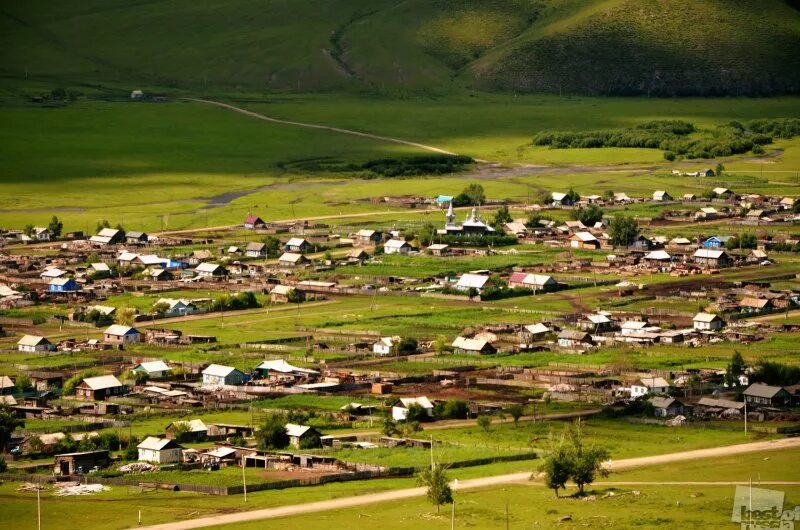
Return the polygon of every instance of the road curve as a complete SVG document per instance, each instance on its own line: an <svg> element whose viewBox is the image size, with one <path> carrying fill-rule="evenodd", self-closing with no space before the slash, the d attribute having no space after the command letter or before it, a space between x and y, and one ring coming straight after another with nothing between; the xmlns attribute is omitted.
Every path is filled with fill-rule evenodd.
<svg viewBox="0 0 800 530"><path fill-rule="evenodd" d="M455 153L433 146L392 137L372 134L331 126L294 121L275 118L251 111L229 104L213 100L194 98L185 98L186 100L201 103L209 104L224 108L251 117L265 121L281 124L321 130L366 138L410 146L440 154L451 155L457 155Z"/></svg>
<svg viewBox="0 0 800 530"><path fill-rule="evenodd" d="M233 513L143 527L137 527L144 530L185 530L298 515L384 502L401 500L426 495L426 488L417 487L315 502ZM794 448L800 448L800 437L782 439L711 448L646 457L627 459L609 462L607 467L612 470L622 470L636 467L699 459L734 455L760 451ZM481 488L514 483L525 483L529 481L531 472L525 472L458 481L458 490Z"/></svg>

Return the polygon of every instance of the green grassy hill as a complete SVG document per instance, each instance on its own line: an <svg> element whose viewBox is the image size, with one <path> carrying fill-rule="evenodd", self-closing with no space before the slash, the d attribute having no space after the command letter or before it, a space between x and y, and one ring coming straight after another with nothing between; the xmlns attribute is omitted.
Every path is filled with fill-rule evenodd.
<svg viewBox="0 0 800 530"><path fill-rule="evenodd" d="M604 94L706 95L800 93L800 12L794 0L444 0L294 0L202 2L186 0L67 0L57 3L41 0L0 4L0 78L18 84L26 79L68 85L171 87L194 91L313 90L367 89L375 91L405 89L436 91L465 87L500 90Z"/></svg>

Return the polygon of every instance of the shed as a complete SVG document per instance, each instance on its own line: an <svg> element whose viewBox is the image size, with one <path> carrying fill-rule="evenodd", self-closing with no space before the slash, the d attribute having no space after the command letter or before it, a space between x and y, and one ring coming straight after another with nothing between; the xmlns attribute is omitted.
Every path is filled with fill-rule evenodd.
<svg viewBox="0 0 800 530"><path fill-rule="evenodd" d="M148 437L137 446L138 452L138 460L160 464L179 462L182 460L182 453L183 447L174 440L166 438Z"/></svg>

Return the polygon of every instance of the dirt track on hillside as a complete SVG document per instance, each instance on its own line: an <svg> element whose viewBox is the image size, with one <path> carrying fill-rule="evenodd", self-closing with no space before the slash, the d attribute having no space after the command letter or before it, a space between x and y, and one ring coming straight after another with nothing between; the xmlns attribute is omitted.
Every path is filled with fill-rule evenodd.
<svg viewBox="0 0 800 530"><path fill-rule="evenodd" d="M352 507L376 503L401 500L425 495L427 489L418 487L309 503L285 506L206 517L190 520L143 527L138 527L147 530L182 530L291 516ZM800 438L789 438L784 439L675 453L646 457L627 459L609 462L608 469L619 470L652 465L666 464L675 462L741 454L760 451L794 448L800 448ZM514 483L528 483L530 479L530 472L524 472L459 481L458 490L481 488ZM721 484L736 484L735 482Z"/></svg>

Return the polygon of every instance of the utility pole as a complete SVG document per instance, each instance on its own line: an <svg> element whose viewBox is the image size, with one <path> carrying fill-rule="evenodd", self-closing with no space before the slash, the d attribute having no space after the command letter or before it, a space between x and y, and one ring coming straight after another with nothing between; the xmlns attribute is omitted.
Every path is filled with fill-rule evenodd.
<svg viewBox="0 0 800 530"><path fill-rule="evenodd" d="M242 458L242 471L243 487L244 501L246 504L247 500L247 492L246 481L245 470L246 458L244 455Z"/></svg>
<svg viewBox="0 0 800 530"><path fill-rule="evenodd" d="M37 524L38 530L41 530L41 510L40 491L41 487L37 484Z"/></svg>

